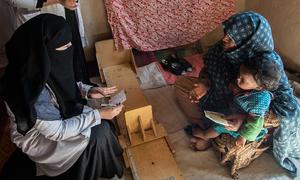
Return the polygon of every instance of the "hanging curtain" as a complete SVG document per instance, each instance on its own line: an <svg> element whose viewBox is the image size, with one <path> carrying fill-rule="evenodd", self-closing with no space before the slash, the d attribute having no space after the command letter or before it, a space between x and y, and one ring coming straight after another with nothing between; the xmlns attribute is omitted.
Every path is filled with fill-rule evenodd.
<svg viewBox="0 0 300 180"><path fill-rule="evenodd" d="M105 4L107 12L108 20L112 30L116 49L128 49L135 48L142 51L150 51L174 47L188 44L197 41L207 33L214 29L235 12L235 0L149 0L105 0Z"/></svg>

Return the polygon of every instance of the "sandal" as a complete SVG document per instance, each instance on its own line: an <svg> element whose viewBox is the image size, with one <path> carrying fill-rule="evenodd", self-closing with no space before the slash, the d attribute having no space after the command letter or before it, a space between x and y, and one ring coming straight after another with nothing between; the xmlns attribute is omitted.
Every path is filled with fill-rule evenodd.
<svg viewBox="0 0 300 180"><path fill-rule="evenodd" d="M191 72L193 69L192 65L182 57L181 57L177 54L172 54L171 57L175 58L180 65L181 63L181 65L184 69L186 72Z"/></svg>
<svg viewBox="0 0 300 180"><path fill-rule="evenodd" d="M172 73L176 75L184 75L186 73L183 66L178 62L177 63L177 59L172 57L173 56L170 56L166 59L161 59L160 63L162 64L163 68L164 68Z"/></svg>

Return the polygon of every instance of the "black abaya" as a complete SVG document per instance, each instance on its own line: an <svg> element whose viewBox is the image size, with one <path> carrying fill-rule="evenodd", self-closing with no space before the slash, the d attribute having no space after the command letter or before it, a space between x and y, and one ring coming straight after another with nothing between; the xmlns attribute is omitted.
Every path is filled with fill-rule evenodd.
<svg viewBox="0 0 300 180"><path fill-rule="evenodd" d="M86 84L91 84L89 80L87 69L85 56L83 48L80 34L78 26L78 20L77 20L75 12L71 10L65 9L65 12L66 20L70 27L72 32L72 42L74 49L73 64L76 81L81 81Z"/></svg>

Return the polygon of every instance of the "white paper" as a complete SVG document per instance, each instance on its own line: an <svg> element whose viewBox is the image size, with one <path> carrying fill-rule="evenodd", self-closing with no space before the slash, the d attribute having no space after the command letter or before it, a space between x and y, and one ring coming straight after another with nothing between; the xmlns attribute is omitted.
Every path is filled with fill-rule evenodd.
<svg viewBox="0 0 300 180"><path fill-rule="evenodd" d="M221 124L225 126L228 126L229 125L227 120L224 117L226 116L222 114L217 112L208 111L204 111L206 117L215 122L216 123Z"/></svg>
<svg viewBox="0 0 300 180"><path fill-rule="evenodd" d="M124 103L126 100L126 95L124 90L122 90L117 93L117 94L110 98L109 103L107 104L118 105Z"/></svg>

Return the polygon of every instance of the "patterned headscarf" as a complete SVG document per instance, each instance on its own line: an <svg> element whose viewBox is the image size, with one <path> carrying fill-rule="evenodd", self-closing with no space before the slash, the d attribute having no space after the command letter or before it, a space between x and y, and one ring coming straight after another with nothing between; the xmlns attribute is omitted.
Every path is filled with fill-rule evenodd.
<svg viewBox="0 0 300 180"><path fill-rule="evenodd" d="M279 59L278 63L282 63L280 58L274 51L274 45L270 26L266 19L261 15L255 12L242 12L232 16L227 20L223 22L224 32L226 33L234 40L237 47L233 50L225 52L221 41L210 49L204 56L204 61L205 65L204 71L209 74L213 86L207 97L203 99L204 101L200 103L200 107L213 108L216 106L216 101L221 103L217 106L221 106L217 108L222 108L223 103L225 108L231 100L232 95L230 91L227 87L236 77L239 70L239 65L250 59L255 59L256 56L260 56L265 53L275 53L272 57ZM280 64L282 72L284 67Z"/></svg>
<svg viewBox="0 0 300 180"><path fill-rule="evenodd" d="M223 22L224 32L228 34L234 41L237 47L235 50L226 53L227 58L229 59L231 63L241 63L240 60L244 60L252 57L259 53L265 52L269 52L274 50L274 45L271 28L268 22L264 17L257 13L253 12L243 12L230 17L229 19Z"/></svg>
<svg viewBox="0 0 300 180"><path fill-rule="evenodd" d="M262 56L263 54L264 59L276 62L280 68L281 76L278 88L271 93L275 96L274 97L271 103L270 107L277 116L280 122L280 127L273 133L273 152L274 156L281 166L288 170L292 175L296 176L300 174L300 146L299 142L300 134L300 107L299 103L293 94L293 91L288 81L281 58L274 50L274 44L270 26L266 19L260 14L253 12L242 12L230 17L227 21L223 22L224 32L228 34L235 42L237 46L234 50L228 52L224 52L222 43L220 42L210 49L204 56L204 71L210 75L212 85L206 96L202 98L199 104L201 108L217 111L221 112L225 110L232 95L228 89L228 85L232 80L238 71L240 64L250 59L255 59L255 56Z"/></svg>

